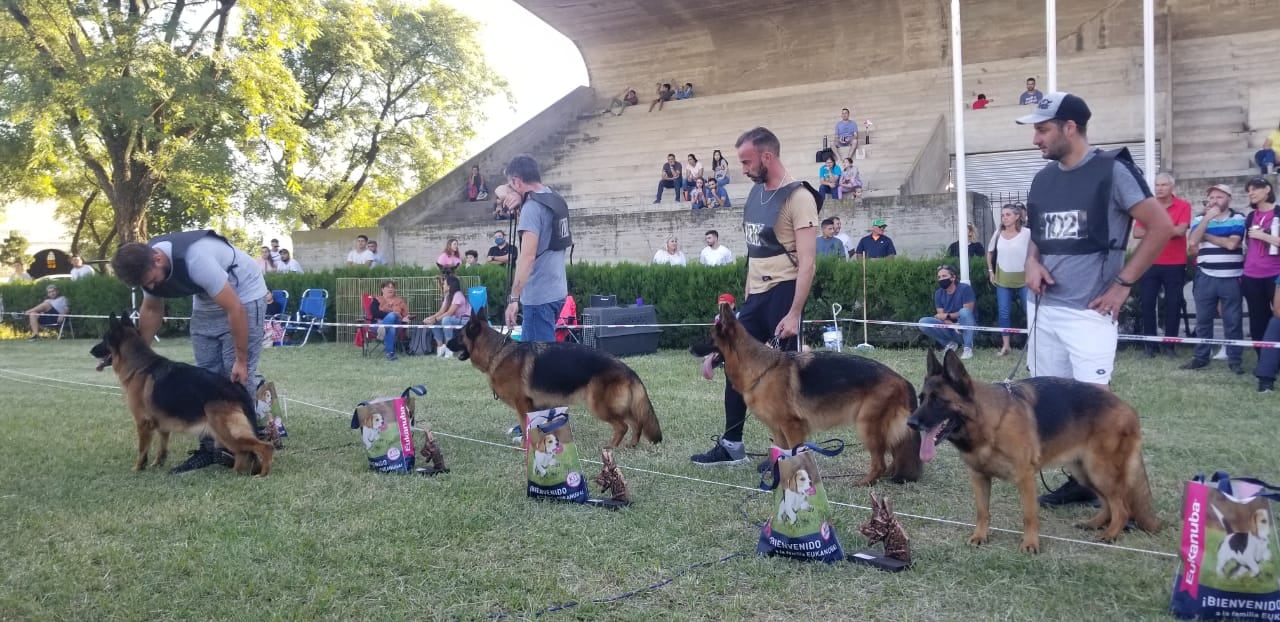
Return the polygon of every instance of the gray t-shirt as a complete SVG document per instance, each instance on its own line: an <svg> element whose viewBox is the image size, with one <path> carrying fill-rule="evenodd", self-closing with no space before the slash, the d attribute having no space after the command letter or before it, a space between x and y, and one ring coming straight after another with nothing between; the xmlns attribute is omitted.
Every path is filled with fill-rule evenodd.
<svg viewBox="0 0 1280 622"><path fill-rule="evenodd" d="M68 299L64 296L60 295L55 298L48 300L49 303L55 313L60 315L68 313L69 305Z"/></svg>
<svg viewBox="0 0 1280 622"><path fill-rule="evenodd" d="M1097 253L1086 255L1042 255L1041 262L1049 271L1056 284L1046 288L1041 305L1063 307L1083 310L1088 308L1088 304L1104 292L1123 267L1125 252L1124 247L1105 253ZM1135 178L1128 167L1117 161L1114 165L1113 180L1110 205L1108 212L1109 239L1118 239L1121 233L1128 229L1132 219L1128 211L1145 199L1151 196ZM1059 161L1048 166L1058 166L1064 171L1078 168L1091 160L1099 151L1093 148L1073 169L1064 168Z"/></svg>
<svg viewBox="0 0 1280 622"><path fill-rule="evenodd" d="M242 303L264 299L268 291L263 275L253 257L217 238L207 237L195 242L188 248L186 260L189 277L205 291L193 296L193 311L220 309L213 299L229 282ZM172 261L172 243L165 240L154 245ZM232 274L227 273L232 264L236 266ZM144 292L144 298L154 297Z"/></svg>
<svg viewBox="0 0 1280 622"><path fill-rule="evenodd" d="M567 279L565 269L565 251L549 251L548 247L553 237L553 212L548 208L534 201L526 201L521 209L517 230L521 232L528 231L534 233L539 237L532 272L521 294L521 304L526 305L536 305L557 302L567 297ZM534 250L521 247L519 252L523 254ZM536 192L552 192L549 188L544 187Z"/></svg>

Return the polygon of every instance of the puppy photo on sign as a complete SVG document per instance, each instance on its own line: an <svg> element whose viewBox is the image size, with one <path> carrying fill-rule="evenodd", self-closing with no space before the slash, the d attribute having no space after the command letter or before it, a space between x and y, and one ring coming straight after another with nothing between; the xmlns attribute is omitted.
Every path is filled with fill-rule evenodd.
<svg viewBox="0 0 1280 622"><path fill-rule="evenodd" d="M585 479L582 474L578 451L573 439L567 408L556 409L529 413L526 439L527 494L531 497L551 498L584 503L589 497Z"/></svg>
<svg viewBox="0 0 1280 622"><path fill-rule="evenodd" d="M413 434L415 401L413 395L425 395L426 389L420 386L407 388L400 397L383 397L359 404L354 411L351 421L351 429L359 431L362 443L365 447L370 469L381 472L414 472L416 456Z"/></svg>
<svg viewBox="0 0 1280 622"><path fill-rule="evenodd" d="M791 450L774 447L772 451L777 459L773 466L774 482L772 486L774 510L762 527L756 553L830 562L842 560L844 556L830 520L830 507L814 456L813 445L807 443ZM763 487L769 489L767 482Z"/></svg>

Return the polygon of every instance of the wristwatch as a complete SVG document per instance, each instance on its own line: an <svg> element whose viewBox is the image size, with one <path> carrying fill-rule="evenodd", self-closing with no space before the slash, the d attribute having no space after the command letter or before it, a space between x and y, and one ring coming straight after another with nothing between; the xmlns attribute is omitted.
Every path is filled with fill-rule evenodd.
<svg viewBox="0 0 1280 622"><path fill-rule="evenodd" d="M517 296L509 296L508 301L508 303L518 303L521 299Z"/></svg>

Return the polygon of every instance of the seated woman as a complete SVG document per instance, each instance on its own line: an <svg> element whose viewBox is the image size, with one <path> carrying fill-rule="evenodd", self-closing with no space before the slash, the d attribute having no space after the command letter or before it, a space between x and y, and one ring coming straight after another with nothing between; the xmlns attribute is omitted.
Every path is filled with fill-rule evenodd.
<svg viewBox="0 0 1280 622"><path fill-rule="evenodd" d="M730 177L728 168L729 164L722 154L720 150L717 149L713 151L712 159L713 177L719 187L727 186L730 182Z"/></svg>
<svg viewBox="0 0 1280 622"><path fill-rule="evenodd" d="M462 262L459 241L455 238L450 238L447 242L442 253L438 257L436 263L438 268L443 272L452 272L456 270Z"/></svg>
<svg viewBox="0 0 1280 622"><path fill-rule="evenodd" d="M837 188L842 175L842 169L837 165L832 157L828 157L819 172L819 182L818 191L820 199L824 199L829 196L833 197L837 196Z"/></svg>
<svg viewBox="0 0 1280 622"><path fill-rule="evenodd" d="M638 96L635 90L628 87L619 96L612 99L609 107L603 110L601 114L611 113L618 117L624 112L626 107L638 104ZM614 108L617 108L617 112L614 112Z"/></svg>
<svg viewBox="0 0 1280 622"><path fill-rule="evenodd" d="M437 345L436 356L440 358L448 358L452 356L445 344L452 338L454 331L452 327L465 325L471 315L472 309L468 299L462 291L458 277L450 275L443 278L442 289L448 289L443 297L440 311L424 319L424 324L433 325L431 329Z"/></svg>
<svg viewBox="0 0 1280 622"><path fill-rule="evenodd" d="M380 331L386 330L383 338L386 356L387 360L396 360L395 349L397 330L395 326L411 318L405 300L398 296L396 283L392 280L384 280L380 285L381 295L373 298L370 305L370 315L372 320L381 326Z"/></svg>
<svg viewBox="0 0 1280 622"><path fill-rule="evenodd" d="M694 187L689 193L689 199L692 209L701 209L709 206L708 198L703 178L696 178L694 182Z"/></svg>
<svg viewBox="0 0 1280 622"><path fill-rule="evenodd" d="M984 247L978 240L978 234L977 227L972 223L968 223L968 242L967 251L969 256L974 257L983 257L987 254ZM950 244L947 252L949 257L959 257L959 246L958 241Z"/></svg>
<svg viewBox="0 0 1280 622"><path fill-rule="evenodd" d="M840 176L839 182L836 195L837 200L842 199L845 193L852 193L854 198L858 198L862 195L863 182L860 171L853 163L852 158L845 158L844 162L845 164Z"/></svg>
<svg viewBox="0 0 1280 622"><path fill-rule="evenodd" d="M467 196L469 201L476 201L485 200L488 196L488 189L478 165L472 165L469 181L467 188Z"/></svg>

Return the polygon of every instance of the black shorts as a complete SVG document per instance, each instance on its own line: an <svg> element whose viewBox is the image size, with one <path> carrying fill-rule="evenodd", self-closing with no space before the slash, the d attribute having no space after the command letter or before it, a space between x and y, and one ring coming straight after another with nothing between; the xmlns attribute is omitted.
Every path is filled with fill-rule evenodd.
<svg viewBox="0 0 1280 622"><path fill-rule="evenodd" d="M57 327L61 324L56 314L38 314L38 323L40 326L51 327Z"/></svg>
<svg viewBox="0 0 1280 622"><path fill-rule="evenodd" d="M752 295L744 301L739 310L738 320L752 336L762 342L767 342L771 340L779 322L787 315L794 299L796 283L792 280L782 282L765 292ZM779 346L783 351L797 351L798 340L795 336L782 341Z"/></svg>

